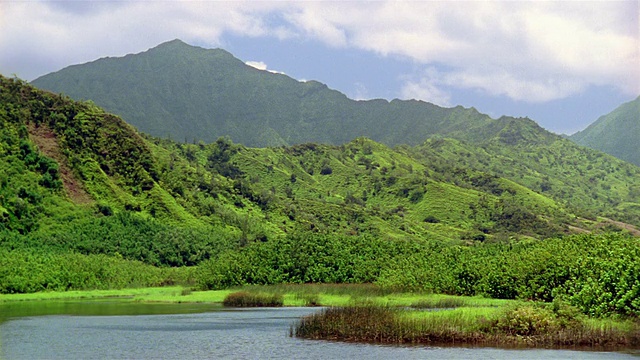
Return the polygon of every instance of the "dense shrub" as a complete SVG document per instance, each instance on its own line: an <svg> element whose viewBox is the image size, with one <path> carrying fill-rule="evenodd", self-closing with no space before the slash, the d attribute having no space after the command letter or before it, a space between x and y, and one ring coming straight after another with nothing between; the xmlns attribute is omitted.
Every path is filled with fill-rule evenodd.
<svg viewBox="0 0 640 360"><path fill-rule="evenodd" d="M386 288L426 291L457 295L482 295L495 298L536 300L549 302L562 299L591 315L600 316L615 314L640 317L640 239L618 234L596 235L583 235L514 244L483 244L471 247L454 246L425 242L384 241L366 237L339 237L324 235L308 235L296 234L262 243L253 243L238 251L231 251L217 258L206 261L199 268L197 278L200 288L215 289L247 284L303 283L344 283L375 282Z"/></svg>
<svg viewBox="0 0 640 360"><path fill-rule="evenodd" d="M640 239L620 234L580 235L516 244L485 244L470 248L444 247L437 248L437 252L427 250L411 254L406 258L392 258L377 280L381 286L430 291L460 295L483 295L496 298L540 300L550 302L556 299L563 299L576 306L585 313L597 316L619 314L640 317Z"/></svg>
<svg viewBox="0 0 640 360"><path fill-rule="evenodd" d="M0 293L28 293L40 291L59 291L93 289L116 289L129 287L156 286L187 282L190 277L190 269L163 269L144 264L136 261L129 261L103 255L85 255L74 253L43 253L27 250L17 250L9 251L0 249L0 258L2 262L0 266Z"/></svg>

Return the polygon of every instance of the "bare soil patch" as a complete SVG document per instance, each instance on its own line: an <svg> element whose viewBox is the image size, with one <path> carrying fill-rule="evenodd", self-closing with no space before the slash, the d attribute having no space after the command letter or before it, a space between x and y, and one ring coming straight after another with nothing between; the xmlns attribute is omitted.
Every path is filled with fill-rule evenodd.
<svg viewBox="0 0 640 360"><path fill-rule="evenodd" d="M40 152L56 161L59 166L59 173L67 196L76 204L88 204L94 201L83 187L81 182L77 178L69 166L66 158L62 153L55 134L46 124L41 124L37 126L33 123L28 123L29 138L38 148Z"/></svg>

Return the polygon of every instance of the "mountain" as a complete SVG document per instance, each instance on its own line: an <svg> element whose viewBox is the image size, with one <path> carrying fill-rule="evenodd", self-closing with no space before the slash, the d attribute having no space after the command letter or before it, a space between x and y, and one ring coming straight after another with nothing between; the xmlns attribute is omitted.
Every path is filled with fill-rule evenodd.
<svg viewBox="0 0 640 360"><path fill-rule="evenodd" d="M435 156L461 168L484 172L507 179L549 197L583 217L595 219L600 215L640 225L640 183L633 177L639 174L640 168L606 156L600 152L585 149L568 140L547 131L530 119L504 116L495 120L472 109L458 107L449 109L418 101L381 100L355 101L315 81L300 82L284 75L258 70L246 65L224 50L209 50L191 46L175 39L139 54L116 58L101 59L87 64L73 66L37 79L33 82L53 91L62 92L78 99L90 99L121 115L138 128L155 136L189 142L200 139L210 143L222 135L247 146L284 145L308 142L341 145L363 136L390 146L415 146L407 153L433 161ZM430 156L423 157L427 148Z"/></svg>
<svg viewBox="0 0 640 360"><path fill-rule="evenodd" d="M394 150L366 138L359 138L340 146L309 144L274 148L245 148L222 138L211 144L182 144L141 134L117 116L105 112L90 102L76 102L67 97L38 90L16 79L0 78L1 167L0 192L1 230L38 238L46 235L49 244L58 242L56 246L100 250L127 256L128 252L104 244L117 239L111 235L96 243L86 244L85 234L72 229L126 214L138 219L137 228L146 228L141 223L161 221L166 232L190 232L186 237L203 248L197 257L184 253L170 264L193 264L215 252L210 236L244 242L280 237L293 230L347 235L366 234L384 238L433 239L450 242L513 236L539 237L568 232L572 214L559 204L516 183L478 170L466 169L455 172L444 161L421 162L402 149ZM150 248L167 246L175 251L186 244L164 244L145 239ZM141 257L154 264L164 263L160 256L149 253ZM517 214L519 220L507 225L503 220Z"/></svg>
<svg viewBox="0 0 640 360"><path fill-rule="evenodd" d="M640 145L638 141L640 138L640 96L634 100L620 106L608 114L601 117L585 129L574 134L569 137L572 140L581 145L600 150L621 159L640 166Z"/></svg>
<svg viewBox="0 0 640 360"><path fill-rule="evenodd" d="M68 229L108 217L128 215L143 222L160 220L168 232L201 231L184 236L188 239L216 237L243 243L280 237L294 230L346 235L363 234L392 239L436 239L449 242L525 236L536 238L567 232L594 230L602 220L598 215L640 224L640 205L635 194L640 190L640 168L574 144L558 136L545 132L532 120L504 118L493 121L501 131L485 127L482 146L447 138L435 137L416 147L400 146L394 149L362 137L339 146L310 143L290 147L248 148L221 138L211 144L184 144L140 134L133 127L89 102L76 102L63 95L44 92L15 79L1 78L0 119L2 123L0 195L1 229L26 235L54 232L61 246L76 247L84 235ZM199 256L205 258L218 251L201 239L192 241L205 247ZM183 254L171 264L198 263L198 258ZM102 244L101 251L118 251ZM590 175L587 185L578 179ZM155 254L152 262L164 262ZM175 251L177 244L164 244Z"/></svg>
<svg viewBox="0 0 640 360"><path fill-rule="evenodd" d="M494 121L487 116L479 113L475 109L445 108L419 101L382 100L356 101L349 99L343 94L315 81L300 82L285 75L259 70L245 64L224 50L198 48L174 39L142 53L116 58L104 58L85 64L72 66L36 79L32 83L40 88L64 94L78 100L90 100L109 111L119 115L143 132L155 136L189 142L201 140L209 144L222 136L227 136L235 142L254 147L289 145L310 142L342 144L363 136L388 145L407 144L417 145L433 134L449 134L472 139L476 137L477 129Z"/></svg>

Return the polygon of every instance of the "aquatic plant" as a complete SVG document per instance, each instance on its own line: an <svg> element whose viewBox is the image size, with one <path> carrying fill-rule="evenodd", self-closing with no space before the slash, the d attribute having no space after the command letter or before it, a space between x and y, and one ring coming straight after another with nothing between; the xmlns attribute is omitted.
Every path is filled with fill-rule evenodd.
<svg viewBox="0 0 640 360"><path fill-rule="evenodd" d="M576 311L568 311L566 306L556 307L533 303L520 304L502 309L461 308L436 312L430 311L410 311L367 303L359 306L328 308L318 313L302 318L291 330L292 336L303 338L378 343L464 344L488 346L565 347L640 348L640 324L631 322L619 322L586 320Z"/></svg>
<svg viewBox="0 0 640 360"><path fill-rule="evenodd" d="M283 299L282 295L278 294L257 293L245 291L239 291L228 294L223 301L223 305L227 307L278 307L283 306Z"/></svg>

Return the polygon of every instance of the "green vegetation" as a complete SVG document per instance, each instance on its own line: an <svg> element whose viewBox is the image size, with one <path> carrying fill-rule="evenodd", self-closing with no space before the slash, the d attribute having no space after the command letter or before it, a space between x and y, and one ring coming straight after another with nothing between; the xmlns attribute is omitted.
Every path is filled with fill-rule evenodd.
<svg viewBox="0 0 640 360"><path fill-rule="evenodd" d="M433 137L421 145L389 147L360 136L341 145L302 144L288 147L248 148L221 137L214 142L186 144L140 134L117 117L104 112L91 102L75 102L64 96L38 90L17 79L0 79L0 293L13 294L59 291L112 289L179 284L183 287L133 297L139 299L176 302L223 301L226 296L241 303L292 305L349 305L368 298L379 306L423 308L443 307L462 308L490 303L502 305L512 299L566 304L593 318L614 317L636 319L640 316L640 238L634 236L640 223L640 206L635 187L640 188L639 168L544 132L530 120L503 118L480 125L473 137L451 131L467 140ZM498 316L494 309L459 310L481 312L488 322L469 334L512 333L516 336L540 336L544 331L580 333L591 339L589 321L578 318L576 328L555 309L534 306ZM511 329L511 319L530 318L536 323L530 335ZM545 339L538 344L557 344L557 340ZM271 285L265 289L247 285ZM475 296L461 299L453 295Z"/></svg>
<svg viewBox="0 0 640 360"><path fill-rule="evenodd" d="M517 304L502 308L462 308L444 311L409 311L372 304L326 309L316 314L303 318L291 331L292 335L305 338L379 343L468 344L486 346L569 347L600 347L604 349L640 348L640 329L638 324L627 322L593 321L586 320L574 309L562 304L555 303L551 305L533 304Z"/></svg>
<svg viewBox="0 0 640 360"><path fill-rule="evenodd" d="M60 253L18 249L12 250L0 249L0 257L3 261L0 267L0 293L14 294L47 291L61 291L87 289L118 289L130 287L143 287L192 283L192 268L159 268L136 261L125 260L100 254L92 255L84 255L72 252Z"/></svg>
<svg viewBox="0 0 640 360"><path fill-rule="evenodd" d="M640 168L594 151L589 151L562 137L549 133L529 119L502 117L495 120L472 109L458 107L449 109L418 101L355 101L314 81L303 82L250 67L223 50L206 50L175 40L160 45L146 52L121 58L110 58L67 68L35 80L33 84L69 95L76 99L90 99L121 116L143 131L155 136L187 142L213 142L223 135L246 146L275 146L314 143L346 145L358 137L364 136L390 146L400 146L396 150L423 164L431 176L441 176L459 186L480 186L496 195L505 191L512 195L513 188L492 177L507 179L551 199L572 215L598 222L600 215L640 227ZM621 107L593 126L594 130L574 135L571 139L631 161L636 148L638 104L637 100ZM521 207L527 200L516 196L502 196L502 213L484 215L483 224L462 230L469 239L482 239L484 230L497 226L514 232L529 231L513 221L523 222L540 230L538 235L549 236L551 231L534 217L541 212ZM236 155L229 153L219 159L215 152L209 153L210 167L225 176L244 177L219 163L240 161L242 149ZM305 165L302 170L314 170L313 177L335 178L336 164L325 160L319 164ZM368 153L375 145L362 148L363 154L357 161L368 170L390 169ZM414 183L401 189L406 198L416 203L429 196L428 190ZM443 223L439 217L448 211L458 214L467 209L439 207L420 219L432 224ZM357 205L370 196L353 191L336 198ZM268 186L258 192L263 201L270 199ZM557 219L560 215L546 212L545 219ZM253 169L234 168L246 174L254 174ZM291 176L300 176L292 169L281 169ZM274 187L282 191L296 191L293 185L289 188ZM174 189L178 192L187 188L175 183ZM466 173L470 169L481 171L484 175ZM190 155L195 155L193 147L186 147ZM393 173L389 181L400 177Z"/></svg>
<svg viewBox="0 0 640 360"><path fill-rule="evenodd" d="M242 291L234 292L227 295L223 301L223 305L227 307L282 307L284 302L282 296L278 294L271 294Z"/></svg>
<svg viewBox="0 0 640 360"><path fill-rule="evenodd" d="M585 129L574 134L569 137L569 138L579 144L608 153L618 158L640 166L640 149L637 140L640 136L640 100L640 96L634 100L620 106L608 114L601 117Z"/></svg>
<svg viewBox="0 0 640 360"><path fill-rule="evenodd" d="M219 289L248 284L267 284L321 282L341 282L350 283L375 282L385 289L408 290L456 295L480 295L500 299L524 299L550 302L561 299L575 306L585 313L595 316L608 316L616 314L634 317L640 316L639 276L640 272L640 238L611 234L598 236L583 235L529 242L479 245L472 247L462 247L433 242L413 242L346 237L342 239L316 236L293 242L295 238L253 244L200 265L196 277L202 288Z"/></svg>
<svg viewBox="0 0 640 360"><path fill-rule="evenodd" d="M363 302L369 302L381 305L397 307L418 307L428 303L432 307L438 304L442 305L453 304L468 307L497 307L511 304L514 300L503 300L478 297L469 297L413 292L399 292L383 288L374 284L324 284L300 284L252 285L221 290L195 290L189 286L168 286L149 288L132 288L104 290L88 290L48 291L33 293L7 294L0 294L0 303L28 301L103 299L112 298L124 301L160 303L206 303L222 305L226 297L235 292L248 293L251 297L255 294L260 294L269 298L282 298L282 306L343 306Z"/></svg>

